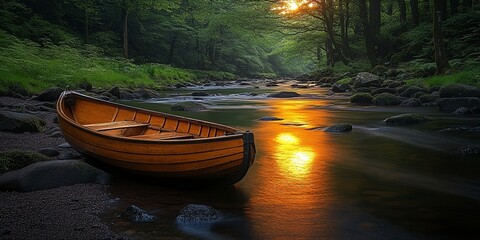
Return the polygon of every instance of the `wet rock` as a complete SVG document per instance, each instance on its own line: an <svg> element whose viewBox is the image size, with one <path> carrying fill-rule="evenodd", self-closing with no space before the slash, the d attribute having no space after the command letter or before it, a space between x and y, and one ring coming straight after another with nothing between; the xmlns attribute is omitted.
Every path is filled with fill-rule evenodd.
<svg viewBox="0 0 480 240"><path fill-rule="evenodd" d="M130 205L121 213L120 217L127 221L141 223L155 222L157 219L157 217L138 207L134 205Z"/></svg>
<svg viewBox="0 0 480 240"><path fill-rule="evenodd" d="M354 94L350 99L351 103L362 104L371 104L373 99L373 97L368 93L356 93L358 94Z"/></svg>
<svg viewBox="0 0 480 240"><path fill-rule="evenodd" d="M30 114L13 112L7 111L0 111L0 131L14 132L18 133L29 132L42 132L46 123L43 119Z"/></svg>
<svg viewBox="0 0 480 240"><path fill-rule="evenodd" d="M43 190L50 189L62 186L67 186L82 183L108 184L110 177L107 173L93 167L85 162L77 160L56 160L52 161L48 161L38 162L18 170L8 172L0 176L0 189L4 190L24 192Z"/></svg>
<svg viewBox="0 0 480 240"><path fill-rule="evenodd" d="M261 121L280 121L284 119L272 116L265 116L267 117L263 117L258 120Z"/></svg>
<svg viewBox="0 0 480 240"><path fill-rule="evenodd" d="M102 94L102 95L107 96L110 98L111 98L111 96L114 96L117 98L120 98L120 88L117 86L115 86L111 88L106 92L111 95L110 97L109 95Z"/></svg>
<svg viewBox="0 0 480 240"><path fill-rule="evenodd" d="M461 146L457 151L458 154L463 156L470 157L479 157L480 155L480 147L478 146L471 145L467 145L465 146Z"/></svg>
<svg viewBox="0 0 480 240"><path fill-rule="evenodd" d="M324 131L329 132L347 132L352 131L352 125L348 123L339 123L326 128Z"/></svg>
<svg viewBox="0 0 480 240"><path fill-rule="evenodd" d="M367 87L380 87L382 83L382 82L379 76L366 72L361 72L357 74L354 81L354 88Z"/></svg>
<svg viewBox="0 0 480 240"><path fill-rule="evenodd" d="M38 152L46 156L50 157L54 157L60 155L60 152L55 149L51 148L46 148L38 150Z"/></svg>
<svg viewBox="0 0 480 240"><path fill-rule="evenodd" d="M180 103L175 103L171 108L172 111L200 111L208 109L203 105L199 103L195 102L178 102Z"/></svg>
<svg viewBox="0 0 480 240"><path fill-rule="evenodd" d="M372 91L370 88L362 87L354 90L358 93L363 93L361 92L366 93L371 93Z"/></svg>
<svg viewBox="0 0 480 240"><path fill-rule="evenodd" d="M178 83L174 85L176 89L177 88L185 88L186 86L186 85L182 83ZM205 86L207 86L206 84Z"/></svg>
<svg viewBox="0 0 480 240"><path fill-rule="evenodd" d="M461 107L459 108L453 112L453 114L458 115L468 115L472 114L472 111L469 109L465 107Z"/></svg>
<svg viewBox="0 0 480 240"><path fill-rule="evenodd" d="M373 104L379 106L393 106L398 105L402 102L401 101L396 95L389 93L382 93L375 97L372 101Z"/></svg>
<svg viewBox="0 0 480 240"><path fill-rule="evenodd" d="M429 94L426 94L419 97L420 102L423 104L424 103L428 103L435 102L440 98L437 96Z"/></svg>
<svg viewBox="0 0 480 240"><path fill-rule="evenodd" d="M149 89L138 89L134 91L133 95L138 96L142 99L148 99L155 98L159 96L156 92Z"/></svg>
<svg viewBox="0 0 480 240"><path fill-rule="evenodd" d="M268 95L268 97L277 98L289 98L298 97L301 95L295 92L280 92L278 93L273 93Z"/></svg>
<svg viewBox="0 0 480 240"><path fill-rule="evenodd" d="M189 204L182 209L176 218L176 222L182 224L207 224L212 222L218 219L222 216L221 212L212 207L204 205Z"/></svg>
<svg viewBox="0 0 480 240"><path fill-rule="evenodd" d="M393 82L388 85L388 88L392 88L395 89L404 85L404 82L396 81Z"/></svg>
<svg viewBox="0 0 480 240"><path fill-rule="evenodd" d="M347 84L339 84L335 83L332 88L332 91L336 93L340 93L348 91L350 88L351 87Z"/></svg>
<svg viewBox="0 0 480 240"><path fill-rule="evenodd" d="M328 83L321 83L319 86L322 88L327 88L332 87L332 84Z"/></svg>
<svg viewBox="0 0 480 240"><path fill-rule="evenodd" d="M426 116L418 114L400 114L402 115L398 115L390 117L384 120L384 122L388 125L406 125L415 124L427 121L429 120Z"/></svg>
<svg viewBox="0 0 480 240"><path fill-rule="evenodd" d="M191 96L208 96L210 95L206 92L200 91L195 91L197 92L192 92Z"/></svg>
<svg viewBox="0 0 480 240"><path fill-rule="evenodd" d="M397 95L398 94L400 94L407 90L409 87L410 89L410 86L404 85L403 86L396 88Z"/></svg>
<svg viewBox="0 0 480 240"><path fill-rule="evenodd" d="M468 97L464 98L443 98L439 99L437 103L438 103L439 110L443 111L452 112L456 110L461 107L465 107L471 109L475 107L480 107L480 98L477 98Z"/></svg>
<svg viewBox="0 0 480 240"><path fill-rule="evenodd" d="M121 90L119 94L119 98L123 100L131 100L135 99L135 96L133 94L126 91Z"/></svg>
<svg viewBox="0 0 480 240"><path fill-rule="evenodd" d="M396 90L391 88L381 88L377 89L371 92L371 95L375 96L376 95L384 93L388 93L392 94L396 93Z"/></svg>
<svg viewBox="0 0 480 240"><path fill-rule="evenodd" d="M440 93L440 97L443 98L449 98L470 97L480 97L480 89L476 87L462 84L452 84L441 87L439 91Z"/></svg>
<svg viewBox="0 0 480 240"><path fill-rule="evenodd" d="M278 86L278 84L270 82L269 82L264 85L267 87L274 87Z"/></svg>
<svg viewBox="0 0 480 240"><path fill-rule="evenodd" d="M421 92L425 92L424 89L416 86L411 86L401 93L400 92L400 96L405 97L413 97L416 93Z"/></svg>
<svg viewBox="0 0 480 240"><path fill-rule="evenodd" d="M64 90L64 89L56 87L52 88L50 88L41 93L37 96L32 99L39 101L55 102L59 97Z"/></svg>
<svg viewBox="0 0 480 240"><path fill-rule="evenodd" d="M411 99L407 99L403 101L402 101L400 105L404 107L418 107L422 105L422 104L419 99L413 98L409 98Z"/></svg>

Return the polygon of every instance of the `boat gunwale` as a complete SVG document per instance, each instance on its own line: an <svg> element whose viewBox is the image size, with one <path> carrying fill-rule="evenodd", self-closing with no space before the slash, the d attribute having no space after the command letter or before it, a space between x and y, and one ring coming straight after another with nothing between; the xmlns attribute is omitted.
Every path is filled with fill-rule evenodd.
<svg viewBox="0 0 480 240"><path fill-rule="evenodd" d="M63 91L59 98L56 105L57 112L61 120L65 121L70 125L78 129L101 137L123 142L141 143L143 144L148 143L152 144L167 143L172 144L201 143L229 140L239 138L241 138L245 132L238 129L221 124L211 122L202 120L165 113L126 105L118 103L115 103L92 97L73 91ZM177 120L183 120L203 125L216 127L226 131L231 131L235 133L229 135L191 139L172 139L168 140L156 139L144 139L138 138L138 139L126 137L108 135L91 129L73 120L64 113L62 104L64 103L65 96L70 95L69 94L95 102L99 102L105 104L116 107L120 107L128 110L132 110L153 115L160 116Z"/></svg>

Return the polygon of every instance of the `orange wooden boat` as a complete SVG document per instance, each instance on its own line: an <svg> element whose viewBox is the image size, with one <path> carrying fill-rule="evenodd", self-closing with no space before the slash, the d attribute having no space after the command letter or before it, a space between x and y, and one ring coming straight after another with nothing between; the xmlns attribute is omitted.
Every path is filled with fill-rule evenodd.
<svg viewBox="0 0 480 240"><path fill-rule="evenodd" d="M66 140L76 150L89 157L119 168L144 175L179 180L205 180L209 182L227 183L232 184L241 180L245 175L253 162L256 153L253 133L248 131L242 132L234 128L219 124L132 107L97 99L71 91L64 91L57 101L57 109L60 127Z"/></svg>

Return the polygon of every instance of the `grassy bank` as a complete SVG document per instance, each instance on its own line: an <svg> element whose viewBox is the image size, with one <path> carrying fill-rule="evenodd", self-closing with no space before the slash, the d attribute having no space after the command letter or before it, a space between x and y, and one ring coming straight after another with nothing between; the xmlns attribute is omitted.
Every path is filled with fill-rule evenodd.
<svg viewBox="0 0 480 240"><path fill-rule="evenodd" d="M117 59L104 57L99 48L87 45L80 49L71 47L67 45L59 45L47 44L42 46L29 40L21 40L0 30L0 94L4 95L12 92L37 93L52 86L64 87L69 86L73 88L86 84L90 84L94 87L108 87L114 85L128 87L159 87L167 85L204 79L232 79L236 77L232 74L221 72L180 69L168 65L156 64L146 64L140 65L134 64L124 59Z"/></svg>

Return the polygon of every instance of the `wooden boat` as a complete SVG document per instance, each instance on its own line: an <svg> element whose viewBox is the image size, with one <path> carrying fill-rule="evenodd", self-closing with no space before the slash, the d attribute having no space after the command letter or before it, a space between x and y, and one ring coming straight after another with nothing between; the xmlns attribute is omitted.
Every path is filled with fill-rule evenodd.
<svg viewBox="0 0 480 240"><path fill-rule="evenodd" d="M136 108L97 99L71 91L64 91L57 101L57 110L60 127L66 140L74 149L87 156L113 166L139 174L176 180L205 180L209 182L213 182L233 184L243 178L253 162L256 153L253 133L248 131L242 132L235 128L219 124Z"/></svg>

